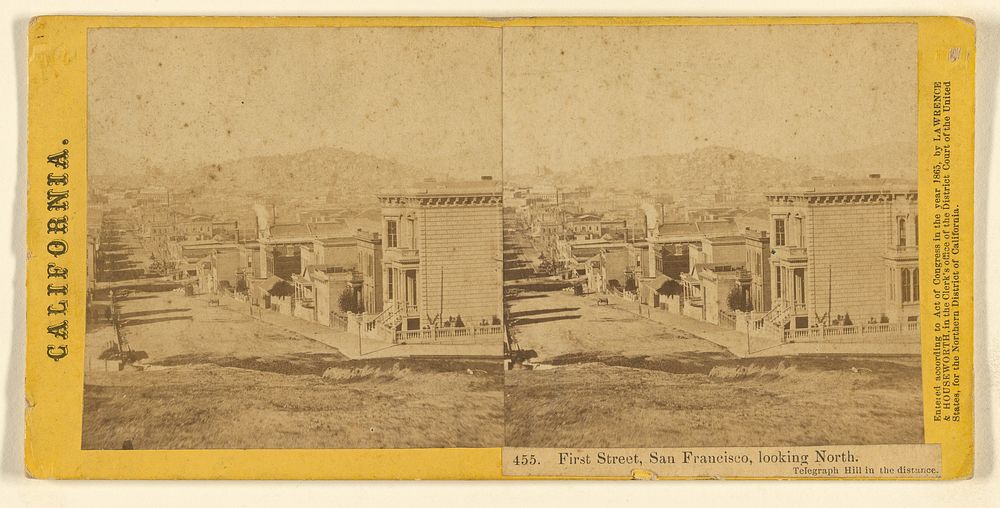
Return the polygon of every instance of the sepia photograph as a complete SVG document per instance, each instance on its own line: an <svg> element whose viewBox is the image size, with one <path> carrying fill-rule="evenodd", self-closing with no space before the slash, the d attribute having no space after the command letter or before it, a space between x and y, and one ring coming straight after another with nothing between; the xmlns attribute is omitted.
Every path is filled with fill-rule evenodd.
<svg viewBox="0 0 1000 508"><path fill-rule="evenodd" d="M779 446L922 443L916 146L916 27L903 23L854 25L425 27L389 28L94 29L88 35L88 284L83 449Z"/></svg>
<svg viewBox="0 0 1000 508"><path fill-rule="evenodd" d="M500 447L503 439L503 332L500 31L492 28L439 27L387 28L99 28L88 31L87 321L82 444L84 449L409 448Z"/></svg>
<svg viewBox="0 0 1000 508"><path fill-rule="evenodd" d="M515 447L690 447L924 443L919 314L917 182L917 29L913 24L704 26L509 27L504 30L503 58L504 140L504 284L508 358L505 376L505 445Z"/></svg>

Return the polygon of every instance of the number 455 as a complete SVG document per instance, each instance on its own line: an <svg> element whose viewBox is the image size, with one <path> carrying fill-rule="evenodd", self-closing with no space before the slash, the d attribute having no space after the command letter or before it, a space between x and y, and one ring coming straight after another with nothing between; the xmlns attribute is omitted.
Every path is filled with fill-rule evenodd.
<svg viewBox="0 0 1000 508"><path fill-rule="evenodd" d="M513 460L513 465L534 465L539 464L534 454L523 454L521 455L516 455Z"/></svg>

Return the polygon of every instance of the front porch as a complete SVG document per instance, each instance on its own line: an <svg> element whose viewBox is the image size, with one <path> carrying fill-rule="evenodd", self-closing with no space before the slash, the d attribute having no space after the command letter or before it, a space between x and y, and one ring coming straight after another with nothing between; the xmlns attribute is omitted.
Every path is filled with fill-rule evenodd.
<svg viewBox="0 0 1000 508"><path fill-rule="evenodd" d="M920 342L920 323L916 321L905 322L864 324L841 326L818 326L805 329L794 329L784 330L782 338L784 343L795 342L879 342L887 343L902 342Z"/></svg>
<svg viewBox="0 0 1000 508"><path fill-rule="evenodd" d="M348 320L348 330L357 328L372 339L388 341L395 345L410 344L448 344L452 345L502 343L504 338L504 329L501 323L484 318L467 325L463 322L427 323L421 326L419 316L412 313L416 310L404 303L392 303L378 315L371 316L366 314L350 314Z"/></svg>
<svg viewBox="0 0 1000 508"><path fill-rule="evenodd" d="M398 344L476 344L494 342L501 344L504 338L503 325L496 325L481 325L462 327L442 327L413 330L400 330L395 332L393 343Z"/></svg>

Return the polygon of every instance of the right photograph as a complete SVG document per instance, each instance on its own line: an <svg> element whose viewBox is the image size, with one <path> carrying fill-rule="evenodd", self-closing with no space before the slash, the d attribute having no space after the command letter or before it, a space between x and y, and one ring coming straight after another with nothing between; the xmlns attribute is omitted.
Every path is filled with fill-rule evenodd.
<svg viewBox="0 0 1000 508"><path fill-rule="evenodd" d="M509 447L698 447L924 443L921 387L917 191L917 27L901 24L679 26L505 27L502 42L505 377L505 444Z"/></svg>

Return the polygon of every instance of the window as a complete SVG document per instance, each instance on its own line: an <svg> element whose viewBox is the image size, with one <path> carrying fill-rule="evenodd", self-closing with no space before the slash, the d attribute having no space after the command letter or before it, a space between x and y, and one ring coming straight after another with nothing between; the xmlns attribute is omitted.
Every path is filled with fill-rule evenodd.
<svg viewBox="0 0 1000 508"><path fill-rule="evenodd" d="M907 267L900 270L901 278L901 292L900 290L901 297L901 301L905 303L910 302L911 290L911 284L910 271Z"/></svg>
<svg viewBox="0 0 1000 508"><path fill-rule="evenodd" d="M408 221L408 233L410 241L410 248L415 249L417 248L416 225L416 219L411 217Z"/></svg>
<svg viewBox="0 0 1000 508"><path fill-rule="evenodd" d="M774 239L775 246L785 246L785 219L775 219L774 223L775 229Z"/></svg>
<svg viewBox="0 0 1000 508"><path fill-rule="evenodd" d="M793 269L793 275L794 293L793 297L796 304L806 304L805 283L805 269Z"/></svg>
<svg viewBox="0 0 1000 508"><path fill-rule="evenodd" d="M914 245L918 245L919 243L919 221L918 217L915 216L913 221L914 223Z"/></svg>
<svg viewBox="0 0 1000 508"><path fill-rule="evenodd" d="M387 294L387 300L394 300L394 287L393 283L394 277L394 269L389 268L387 272L386 282Z"/></svg>
<svg viewBox="0 0 1000 508"><path fill-rule="evenodd" d="M903 247L907 245L906 238L906 221L905 217L898 217L897 220L897 238L897 246Z"/></svg>
<svg viewBox="0 0 1000 508"><path fill-rule="evenodd" d="M888 275L889 298L890 302L895 300L895 271L893 268L889 268Z"/></svg>
<svg viewBox="0 0 1000 508"><path fill-rule="evenodd" d="M386 233L387 247L392 248L397 247L398 243L398 239L397 222L394 220L389 220L386 224Z"/></svg>
<svg viewBox="0 0 1000 508"><path fill-rule="evenodd" d="M779 267L775 271L775 287L776 297L780 298L782 295L782 274L783 268Z"/></svg>
<svg viewBox="0 0 1000 508"><path fill-rule="evenodd" d="M797 234L797 246L805 246L805 233L803 225L803 219L800 217L795 217L795 230Z"/></svg>
<svg viewBox="0 0 1000 508"><path fill-rule="evenodd" d="M912 301L916 302L919 301L919 279L918 268L912 268Z"/></svg>

